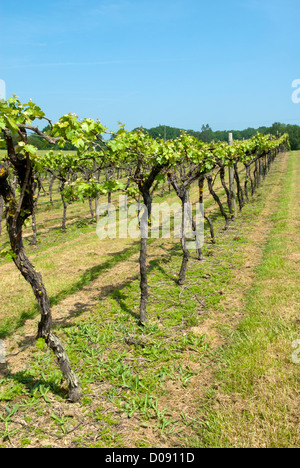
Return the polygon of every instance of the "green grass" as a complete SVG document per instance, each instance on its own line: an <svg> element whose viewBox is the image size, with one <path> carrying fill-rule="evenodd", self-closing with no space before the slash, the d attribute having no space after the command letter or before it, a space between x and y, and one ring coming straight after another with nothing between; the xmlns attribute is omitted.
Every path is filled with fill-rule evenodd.
<svg viewBox="0 0 300 468"><path fill-rule="evenodd" d="M297 317L300 296L299 291L300 269L288 259L289 253L300 253L299 238L294 222L299 219L299 192L297 198L297 176L300 172L298 154L294 153L290 160L286 177L282 189L277 211L272 217L273 227L264 250L262 264L257 268L255 282L246 295L245 316L232 337L232 344L222 351L220 357L220 371L215 375L219 385L218 390L207 396L208 411L205 417L205 423L200 440L200 446L220 447L296 447L299 440L299 426L295 425L299 396L297 389L297 379L299 385L299 369L292 361L292 342L299 337L299 324Z"/></svg>

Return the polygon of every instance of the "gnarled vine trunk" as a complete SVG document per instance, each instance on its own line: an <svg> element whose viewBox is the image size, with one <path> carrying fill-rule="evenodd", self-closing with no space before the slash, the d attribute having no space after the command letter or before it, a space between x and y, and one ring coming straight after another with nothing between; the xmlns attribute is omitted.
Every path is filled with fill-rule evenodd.
<svg viewBox="0 0 300 468"><path fill-rule="evenodd" d="M182 205L182 215L181 238L181 245L183 253L183 256L180 270L179 274L178 283L180 285L184 285L185 282L187 266L189 261L190 255L190 253L186 245L186 238L185 234L186 224L186 212L187 206L189 199L188 192L189 191L185 190L181 197Z"/></svg>
<svg viewBox="0 0 300 468"><path fill-rule="evenodd" d="M199 194L199 201L200 205L203 205L204 203L204 188L205 174L201 174L198 180ZM211 240L214 245L216 242L214 231L213 223L212 222L208 215L205 213L205 209L204 212L204 219L208 222L210 229Z"/></svg>
<svg viewBox="0 0 300 468"><path fill-rule="evenodd" d="M1 237L2 229L2 220L3 216L4 202L3 198L0 194L0 235Z"/></svg>
<svg viewBox="0 0 300 468"><path fill-rule="evenodd" d="M192 182L198 178L198 167L194 166L185 177L185 181L181 181L180 186L177 182L176 178L172 172L168 172L168 177L169 181L173 187L178 197L180 198L182 206L182 214L181 235L180 239L183 255L178 281L178 285L183 285L185 281L186 275L187 267L190 257L190 253L187 247L186 242L186 235L187 218L189 217L190 222L196 239L196 246L198 254L198 258L200 261L203 260L203 255L200 244L198 236L197 227L190 209L189 202L189 191L188 187L190 186Z"/></svg>
<svg viewBox="0 0 300 468"><path fill-rule="evenodd" d="M144 211L140 220L141 241L139 262L140 266L140 288L141 292L140 307L140 323L144 324L147 320L148 285L147 276L147 250L148 228L148 224L151 218L152 204L152 196L150 191L156 177L164 166L160 165L154 166L146 180L145 181L141 175L141 167L139 162L133 179L138 183L139 190L142 195L144 203Z"/></svg>
<svg viewBox="0 0 300 468"><path fill-rule="evenodd" d="M213 188L213 183L211 174L208 174L206 177L208 184L209 190L214 199L217 203L220 209L220 211L225 220L225 225L224 230L227 230L229 226L230 220L230 219L226 212L220 199L216 193Z"/></svg>
<svg viewBox="0 0 300 468"><path fill-rule="evenodd" d="M10 186L8 179L8 165L0 164L0 194L4 199L6 206L6 219L7 229L13 254L13 260L16 266L22 275L31 287L38 303L41 314L41 318L38 328L37 338L43 338L47 344L54 353L58 361L62 373L68 384L70 401L75 402L80 399L82 392L81 384L75 373L72 371L70 362L66 352L59 338L51 331L52 318L49 298L40 273L37 272L25 253L23 241L23 226L25 221L32 213L34 208L33 185L33 174L30 160L28 156L26 158L16 157L14 153L11 154L21 190L20 200L15 199L13 187ZM8 147L12 149L10 138L12 137L7 136L8 142Z"/></svg>

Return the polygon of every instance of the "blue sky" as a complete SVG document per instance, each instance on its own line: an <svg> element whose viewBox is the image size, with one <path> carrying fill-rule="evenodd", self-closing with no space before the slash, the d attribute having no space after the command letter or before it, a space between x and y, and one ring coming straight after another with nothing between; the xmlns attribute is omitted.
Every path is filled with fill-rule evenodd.
<svg viewBox="0 0 300 468"><path fill-rule="evenodd" d="M83 117L97 118L112 131L118 127L117 122L122 121L129 130L141 125L147 128L161 124L188 129L200 130L203 124L209 123L214 130L239 129L269 125L276 121L300 125L300 105L292 102L292 81L300 78L300 39L299 30L300 8L299 0L213 0L206 2L199 0L67 0L43 2L34 0L28 1L0 2L0 78L6 82L7 97L15 93L24 101L31 99L38 104L53 121L69 111Z"/></svg>

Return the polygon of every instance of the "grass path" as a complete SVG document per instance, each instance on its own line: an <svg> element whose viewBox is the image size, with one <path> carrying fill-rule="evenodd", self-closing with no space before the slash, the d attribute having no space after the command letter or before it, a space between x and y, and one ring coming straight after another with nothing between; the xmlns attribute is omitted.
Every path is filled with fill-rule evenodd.
<svg viewBox="0 0 300 468"><path fill-rule="evenodd" d="M214 388L207 394L204 406L206 407L205 426L202 432L202 445L208 447L299 447L299 409L300 405L299 390L300 365L293 362L292 356L293 350L292 343L300 337L299 319L300 299L300 268L300 241L299 237L300 217L300 152L292 154L281 191L277 210L271 218L272 227L268 236L261 263L256 269L256 274L253 284L246 294L243 310L244 318L239 324L230 341L220 352L219 361L219 370L216 374Z"/></svg>

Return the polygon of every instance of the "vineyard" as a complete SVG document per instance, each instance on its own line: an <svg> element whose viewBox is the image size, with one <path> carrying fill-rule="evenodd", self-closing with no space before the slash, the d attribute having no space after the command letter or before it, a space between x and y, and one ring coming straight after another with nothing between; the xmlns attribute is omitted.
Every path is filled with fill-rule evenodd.
<svg viewBox="0 0 300 468"><path fill-rule="evenodd" d="M16 96L0 103L0 130L7 149L0 154L1 285L0 338L6 342L7 362L1 365L0 392L0 431L3 446L134 447L192 447L225 445L240 446L295 446L297 437L296 389L292 376L296 366L285 357L284 377L290 384L284 417L280 411L283 401L273 407L271 418L262 398L256 413L251 401L256 399L255 372L262 372L254 345L257 340L267 346L282 335L286 341L295 339L297 292L296 270L280 261L271 267L278 288L283 287L276 272L281 270L291 282L289 329L281 312L269 331L270 315L253 317L253 323L262 322L262 336L246 340L250 333L244 321L251 304L256 313L263 308L265 286L262 271L256 270L257 280L254 287L255 270L272 251L269 233L279 227L272 224L287 219L283 204L296 183L290 174L299 170L297 153L290 153L288 136L257 135L249 140L206 144L185 133L173 140L154 139L142 129L127 132L123 124L117 131L110 131L99 121L66 114L53 125L34 102L22 104ZM164 236L164 222L154 210L157 203L178 206L178 211L170 219L172 235ZM27 141L32 134L53 145L59 144L61 151L39 151ZM218 370L218 360L223 353L223 360L235 353L238 357L232 369L228 363L217 387L214 383ZM122 219L135 223L137 236L123 235ZM237 369L244 359L238 343L249 349L244 368ZM43 132L35 123L47 120L50 132ZM180 220L180 237L173 234L177 215ZM99 225L106 225L107 238L99 238ZM280 387L272 371L265 374ZM72 144L76 151L64 151L65 144ZM272 391L269 387L264 398L269 402ZM248 434L252 424L256 428L252 436ZM229 400L228 387L236 400ZM297 210L291 218L296 226ZM281 244L274 247L279 257ZM275 238L286 235L284 228ZM199 218L203 225L203 233L199 228ZM241 338L234 345L237 332ZM238 441L237 427L242 431Z"/></svg>

